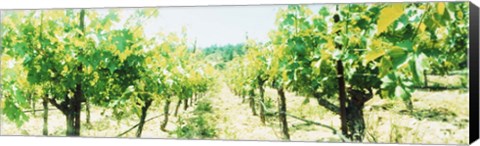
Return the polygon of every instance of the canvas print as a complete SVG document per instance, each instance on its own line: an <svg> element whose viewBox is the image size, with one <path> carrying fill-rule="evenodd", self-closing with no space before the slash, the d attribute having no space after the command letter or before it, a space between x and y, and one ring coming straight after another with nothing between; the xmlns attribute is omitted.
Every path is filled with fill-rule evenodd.
<svg viewBox="0 0 480 146"><path fill-rule="evenodd" d="M79 9L1 10L1 102L1 135L142 138L283 141L395 143L450 144L469 144L469 46L469 2L420 2L416 3L375 3L223 6Z"/></svg>

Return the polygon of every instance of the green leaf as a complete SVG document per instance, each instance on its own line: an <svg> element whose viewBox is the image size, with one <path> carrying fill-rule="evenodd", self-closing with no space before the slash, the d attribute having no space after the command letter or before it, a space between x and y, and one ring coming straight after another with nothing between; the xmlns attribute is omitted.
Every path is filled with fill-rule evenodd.
<svg viewBox="0 0 480 146"><path fill-rule="evenodd" d="M9 120L14 121L17 127L21 127L25 122L29 120L29 117L24 113L23 112L19 107L15 106L15 103L9 99L6 99L5 104L5 108L4 106L3 112L7 117Z"/></svg>
<svg viewBox="0 0 480 146"><path fill-rule="evenodd" d="M378 48L374 48L365 53L365 62L367 63L380 57L384 55L385 54L385 50L383 49Z"/></svg>
<svg viewBox="0 0 480 146"><path fill-rule="evenodd" d="M380 62L378 67L379 69L379 73L378 77L381 78L382 78L389 73L390 73L391 69L393 66L392 62L388 59L384 57L385 58L382 58Z"/></svg>
<svg viewBox="0 0 480 146"><path fill-rule="evenodd" d="M380 87L382 89L381 91L382 97L394 98L395 96L394 92L395 92L397 84L397 78L395 74L396 73L391 73L385 76L381 79L382 83Z"/></svg>
<svg viewBox="0 0 480 146"><path fill-rule="evenodd" d="M397 44L397 46L398 46L409 52L412 52L413 50L413 42L411 41L403 41Z"/></svg>
<svg viewBox="0 0 480 146"><path fill-rule="evenodd" d="M93 55L92 56L93 58L97 58L95 59L90 60L90 64L93 68L94 70L97 69L98 66L101 60L105 60L101 57L104 57L102 56L100 51L95 51Z"/></svg>
<svg viewBox="0 0 480 146"><path fill-rule="evenodd" d="M294 21L295 17L294 19L295 16L292 14L287 14L283 22L282 21L282 26L290 26L294 25Z"/></svg>
<svg viewBox="0 0 480 146"><path fill-rule="evenodd" d="M16 43L14 47L14 51L17 52L14 54L20 55L18 56L22 57L26 54L26 50L27 46L26 44L22 42L23 43Z"/></svg>
<svg viewBox="0 0 480 146"><path fill-rule="evenodd" d="M408 16L406 14L402 14L404 15L400 15L402 16L397 20L404 25L406 25L411 22L408 20Z"/></svg>
<svg viewBox="0 0 480 146"><path fill-rule="evenodd" d="M111 61L108 67L109 70L112 75L113 73L117 68L117 64L116 64L112 62Z"/></svg>
<svg viewBox="0 0 480 146"><path fill-rule="evenodd" d="M328 11L327 7L322 7L319 12L320 15L323 16L328 16L329 14L329 9Z"/></svg>
<svg viewBox="0 0 480 146"><path fill-rule="evenodd" d="M41 79L40 73L39 73L35 71L29 71L27 75L27 81L33 84L39 83L41 81L40 77Z"/></svg>
<svg viewBox="0 0 480 146"><path fill-rule="evenodd" d="M393 48L388 51L388 55L389 55L392 61L392 64L394 69L398 69L403 65L408 62L408 56L404 49L394 47L396 48Z"/></svg>
<svg viewBox="0 0 480 146"><path fill-rule="evenodd" d="M417 70L417 68L415 60L411 60L410 62L409 60L409 66L412 73L412 75L414 83L418 84L422 83L421 78L421 70Z"/></svg>
<svg viewBox="0 0 480 146"><path fill-rule="evenodd" d="M116 36L112 38L113 42L111 43L114 43L116 45L117 49L121 51L122 53L126 48L126 41L124 37L120 36Z"/></svg>
<svg viewBox="0 0 480 146"><path fill-rule="evenodd" d="M22 92L20 89L16 89L18 90L15 90L15 98L18 104L18 105L23 106L28 106L28 104L27 100L25 96L26 93Z"/></svg>
<svg viewBox="0 0 480 146"><path fill-rule="evenodd" d="M382 83L381 88L386 88L394 86L396 86L396 77L394 73L391 73L381 79Z"/></svg>

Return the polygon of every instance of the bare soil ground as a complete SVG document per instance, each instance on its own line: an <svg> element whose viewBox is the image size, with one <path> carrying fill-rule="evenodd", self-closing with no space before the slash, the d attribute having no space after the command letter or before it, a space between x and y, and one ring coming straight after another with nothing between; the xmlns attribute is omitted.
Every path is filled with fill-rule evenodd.
<svg viewBox="0 0 480 146"><path fill-rule="evenodd" d="M468 140L468 108L468 93L460 90L430 91L417 90L413 95L414 110L410 114L401 100L390 100L374 97L371 101L367 102L364 110L367 127L364 142L395 143L457 143L466 144ZM225 85L221 85L218 90L205 96L211 102L213 118L211 122L215 122L216 139L229 140L282 140L279 123L276 116L268 116L266 125L261 124L259 117L252 115L248 102L243 103L241 98L233 95ZM94 107L91 115L92 125L86 125L85 120L85 113L82 113L82 123L81 136L92 137L114 137L138 123L138 117L132 116L120 121L115 120L107 109L104 115L100 114L106 109ZM324 109L312 98L309 102L305 102L306 98L292 93L287 93L287 112L293 115L325 124L340 129L340 117ZM339 137L333 134L331 130L306 123L292 118L288 118L289 130L292 141L340 142ZM31 116L30 120L21 127L16 127L14 123L7 121L3 118L1 129L1 135L27 135L40 136L42 132L42 112L37 112L35 116ZM160 123L163 117L147 122L144 128L142 138L176 138L176 134L159 131ZM65 131L65 118L58 110L50 111L49 120L49 135L56 136L63 136ZM162 108L163 103L155 103L149 111L147 119L163 113ZM276 106L277 95L275 91L267 88L266 98ZM173 131L177 126L177 118L172 115L166 129ZM179 116L184 117L194 116L191 111L195 108L190 107L187 111L180 109ZM123 136L124 137L134 137L136 129ZM173 101L170 111L174 111L176 102ZM271 110L277 110L274 106Z"/></svg>

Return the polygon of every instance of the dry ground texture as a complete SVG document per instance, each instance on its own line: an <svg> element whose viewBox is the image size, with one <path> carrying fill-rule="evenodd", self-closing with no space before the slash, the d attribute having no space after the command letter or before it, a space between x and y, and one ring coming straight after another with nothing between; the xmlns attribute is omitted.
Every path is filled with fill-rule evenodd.
<svg viewBox="0 0 480 146"><path fill-rule="evenodd" d="M406 107L401 100L388 100L375 97L367 103L364 110L367 128L364 142L395 143L437 143L466 144L468 140L468 120L469 109L468 104L469 100L468 92L464 88L454 90L442 90L438 91L418 90L413 94L414 109L412 113L405 111ZM167 128L171 132L163 132L159 129L162 116L146 123L142 134L142 138L195 138L233 140L281 140L282 135L277 117L272 115L268 116L266 125L261 124L259 117L252 115L248 102L242 103L242 99L233 95L222 82L217 89L198 101L195 106L191 107L185 111L181 108L178 117L171 116ZM115 120L107 109L103 116L104 109L93 107L91 117L92 121L91 125L83 123L80 136L93 137L114 137L138 123L138 117L131 116L120 121ZM287 112L293 115L325 124L340 129L340 121L338 116L324 109L312 98L309 102L305 102L306 98L287 92ZM292 141L340 142L339 137L333 134L331 130L288 117L289 129ZM3 118L1 129L2 135L42 135L42 112L37 112L35 116L31 116L30 120L21 127L16 127L14 123L7 121ZM49 116L49 135L63 136L65 131L65 117L57 110L52 110ZM192 123L185 120L200 116L195 111L201 103L211 104L211 110L207 110L201 117L202 125L200 130L192 131L184 130L182 135L175 131L180 126L185 126ZM448 78L431 76L432 84L462 84L461 78L453 76ZM277 93L271 89L267 89L266 94L267 103L271 105L270 110L276 110ZM157 103L149 110L148 119L162 113L162 103ZM134 137L136 129L123 136L124 137ZM176 102L173 101L170 111L174 111ZM83 122L85 122L85 113L81 113ZM205 128L202 124L211 125ZM198 134L191 134L187 136L189 132ZM206 129L210 132L201 131Z"/></svg>

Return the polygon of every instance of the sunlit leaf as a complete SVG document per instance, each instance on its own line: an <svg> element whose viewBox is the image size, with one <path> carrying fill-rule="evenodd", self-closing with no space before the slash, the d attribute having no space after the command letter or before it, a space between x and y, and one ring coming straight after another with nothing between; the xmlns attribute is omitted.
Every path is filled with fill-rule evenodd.
<svg viewBox="0 0 480 146"><path fill-rule="evenodd" d="M445 3L443 2L438 2L437 7L437 13L440 13L438 14L443 15L445 10Z"/></svg>
<svg viewBox="0 0 480 146"><path fill-rule="evenodd" d="M377 23L377 34L379 34L383 32L396 20L403 14L404 10L403 11L404 5L405 4L401 4L397 3L398 4L392 4L384 8L380 11L380 15L378 20Z"/></svg>

